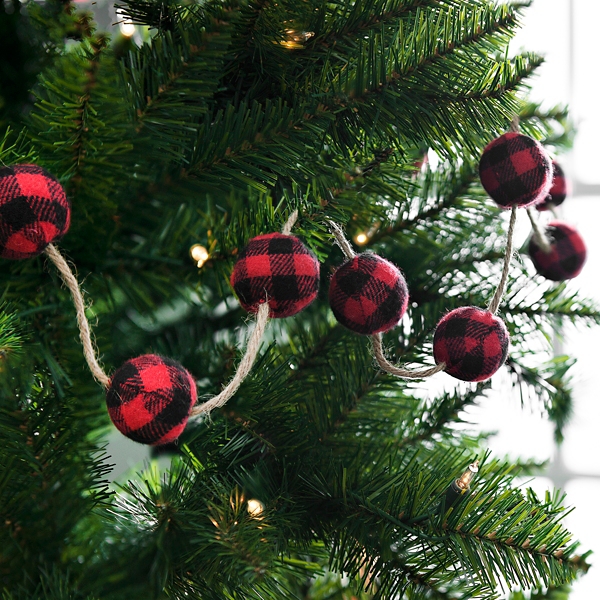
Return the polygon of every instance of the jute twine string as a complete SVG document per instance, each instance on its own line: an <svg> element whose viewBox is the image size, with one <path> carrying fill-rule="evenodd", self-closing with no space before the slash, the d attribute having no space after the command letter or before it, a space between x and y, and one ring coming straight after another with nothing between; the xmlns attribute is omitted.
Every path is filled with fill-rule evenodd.
<svg viewBox="0 0 600 600"><path fill-rule="evenodd" d="M250 337L244 354L233 377L223 390L217 395L201 404L194 407L190 412L190 416L196 416L209 413L216 408L223 406L234 395L250 372L253 364L259 352L261 341L269 319L270 308L266 300L259 307L253 331ZM282 229L283 235L289 235L298 217L298 210L293 211Z"/></svg>
<svg viewBox="0 0 600 600"><path fill-rule="evenodd" d="M547 254L551 253L552 251L551 241L550 240L540 225L536 217L532 208L527 208L527 213L531 223L533 232L533 237L535 241L543 252Z"/></svg>
<svg viewBox="0 0 600 600"><path fill-rule="evenodd" d="M332 221L329 221L329 225L337 243L346 257L350 259L354 258L356 255L350 243L346 238L342 229L338 224Z"/></svg>
<svg viewBox="0 0 600 600"><path fill-rule="evenodd" d="M214 409L223 406L236 392L244 380L250 372L259 350L262 337L269 319L269 306L267 301L260 305L255 323L254 329L250 337L245 353L238 366L236 373L228 384L218 395L203 403L194 407L190 412L190 416L195 416L211 412Z"/></svg>
<svg viewBox="0 0 600 600"><path fill-rule="evenodd" d="M445 369L446 364L442 362L433 367L420 370L411 370L396 366L389 362L385 357L382 345L382 333L371 336L374 355L381 369L389 373L402 378L417 379L428 378Z"/></svg>
<svg viewBox="0 0 600 600"><path fill-rule="evenodd" d="M91 336L90 326L85 314L85 306L82 294L76 278L67 263L58 250L53 244L49 244L44 251L48 257L55 265L63 281L71 293L76 310L78 326L83 347L84 356L92 374L97 381L105 388L109 386L110 380L109 376L104 371L97 360L96 351Z"/></svg>
<svg viewBox="0 0 600 600"><path fill-rule="evenodd" d="M298 210L294 210L290 215L288 219L284 225L281 232L284 235L290 235L292 229L296 223L298 216Z"/></svg>
<svg viewBox="0 0 600 600"><path fill-rule="evenodd" d="M513 251L513 238L517 213L517 206L513 206L511 212L509 227L507 235L507 240L504 258L504 263L500 281L493 298L488 307L488 309L492 314L496 315L503 295L505 290Z"/></svg>
<svg viewBox="0 0 600 600"><path fill-rule="evenodd" d="M370 336L372 343L374 357L382 370L399 377L411 379L420 379L429 377L445 369L445 363L441 363L433 367L420 370L411 370L396 366L389 362L385 357L382 344L382 335L380 333ZM356 255L349 241L347 240L341 227L336 223L329 221L329 225L338 245L339 245L347 259L353 259Z"/></svg>

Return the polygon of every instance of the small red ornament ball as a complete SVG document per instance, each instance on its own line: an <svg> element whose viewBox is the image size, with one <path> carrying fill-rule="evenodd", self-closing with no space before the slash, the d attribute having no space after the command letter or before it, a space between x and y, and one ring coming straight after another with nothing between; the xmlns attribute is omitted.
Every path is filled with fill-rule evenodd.
<svg viewBox="0 0 600 600"><path fill-rule="evenodd" d="M66 233L70 224L70 206L63 189L57 179L38 166L29 164L21 164L0 168L0 256L9 259L23 259L35 256L41 253L49 243L56 241Z"/></svg>
<svg viewBox="0 0 600 600"><path fill-rule="evenodd" d="M253 238L241 252L233 270L230 281L241 304L248 312L256 313L261 303L268 302L271 318L280 318L292 316L310 304L318 294L320 266L316 257L297 237L278 233L271 233Z"/></svg>
<svg viewBox="0 0 600 600"><path fill-rule="evenodd" d="M408 290L404 277L396 266L375 254L367 252L356 256L343 264L336 270L331 280L329 292L329 302L335 317L343 325L352 331L360 334L369 335L387 331L396 326L406 312L409 296Z"/></svg>
<svg viewBox="0 0 600 600"><path fill-rule="evenodd" d="M552 170L551 159L539 142L527 136L514 132L509 132L492 141L484 150L479 165L479 172L481 181L484 188L493 200L500 206L504 208L510 208L514 206L525 207L544 199L547 195L552 184Z"/></svg>
<svg viewBox="0 0 600 600"><path fill-rule="evenodd" d="M576 277L581 271L586 259L587 252L585 243L579 233L571 226L559 221L552 221L547 226L545 231L550 243L550 252L545 254L532 236L529 242L529 254L536 270L539 274L552 281L562 281Z"/></svg>
<svg viewBox="0 0 600 600"><path fill-rule="evenodd" d="M553 207L558 206L564 202L568 193L568 184L563 170L556 161L552 161L553 171L553 176L552 185L548 194L544 200L536 204L536 208L540 211L548 210Z"/></svg>
<svg viewBox="0 0 600 600"><path fill-rule="evenodd" d="M197 393L195 382L189 372L174 360L156 355L149 354L128 360L114 373L107 391L106 399L109 416L119 431L129 438L140 443L152 445L159 445L172 442L180 436L186 425L192 406L196 403Z"/></svg>
<svg viewBox="0 0 600 600"><path fill-rule="evenodd" d="M509 334L503 321L486 310L470 306L456 309L445 315L438 323L433 339L433 354L437 364L446 363L445 372L460 380L474 382L488 380L506 360L509 343Z"/></svg>

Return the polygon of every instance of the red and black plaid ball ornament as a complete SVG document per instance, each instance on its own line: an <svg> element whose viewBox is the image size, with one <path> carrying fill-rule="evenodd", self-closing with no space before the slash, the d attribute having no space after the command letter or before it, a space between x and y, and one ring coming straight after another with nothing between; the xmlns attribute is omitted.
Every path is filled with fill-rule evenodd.
<svg viewBox="0 0 600 600"><path fill-rule="evenodd" d="M479 172L482 185L493 200L500 206L504 208L510 208L514 206L526 207L542 200L547 196L552 184L552 170L551 159L539 142L527 136L514 132L509 132L492 141L484 150L479 165Z"/></svg>
<svg viewBox="0 0 600 600"><path fill-rule="evenodd" d="M174 360L156 355L149 354L128 360L114 373L107 391L106 399L109 416L119 431L134 441L151 445L159 445L172 442L180 436L186 425L191 409L196 402L197 394L195 382L189 372Z"/></svg>
<svg viewBox="0 0 600 600"><path fill-rule="evenodd" d="M553 175L552 185L548 194L544 200L536 204L537 211L545 211L550 209L563 203L566 198L568 191L568 184L563 170L556 161L552 161Z"/></svg>
<svg viewBox="0 0 600 600"><path fill-rule="evenodd" d="M278 233L272 233L254 237L240 253L231 276L231 284L241 304L248 312L256 313L262 303L267 302L270 308L270 317L275 318L289 317L297 313L307 306L316 298L319 287L319 263L316 257L297 237Z"/></svg>
<svg viewBox="0 0 600 600"><path fill-rule="evenodd" d="M586 259L586 246L580 234L571 226L559 221L552 221L547 226L545 232L550 242L550 252L545 253L532 236L529 242L529 254L536 270L539 274L552 281L562 281L576 277L581 271Z"/></svg>
<svg viewBox="0 0 600 600"><path fill-rule="evenodd" d="M59 239L67 232L70 222L70 206L63 189L57 179L38 166L29 164L20 164L12 166L0 168L0 256L9 259L23 259L39 255L48 244Z"/></svg>
<svg viewBox="0 0 600 600"><path fill-rule="evenodd" d="M396 326L406 311L409 295L405 280L398 268L386 260L375 254L367 252L348 260L337 269L332 277L329 292L329 302L335 317L343 325L352 331L360 334L369 335L387 331Z"/></svg>
<svg viewBox="0 0 600 600"><path fill-rule="evenodd" d="M506 360L509 343L509 334L503 321L488 311L475 307L461 307L448 313L439 321L434 335L433 346L434 357L437 364L446 363L445 372L460 380L474 382L488 380Z"/></svg>

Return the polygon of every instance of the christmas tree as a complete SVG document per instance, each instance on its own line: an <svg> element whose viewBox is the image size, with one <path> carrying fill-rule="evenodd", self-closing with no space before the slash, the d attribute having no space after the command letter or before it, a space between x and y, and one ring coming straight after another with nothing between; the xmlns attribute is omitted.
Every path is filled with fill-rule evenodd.
<svg viewBox="0 0 600 600"><path fill-rule="evenodd" d="M552 332L563 319L582 324L600 323L600 311L568 286L537 275L528 258L512 260L498 314L511 334L507 359L493 378L470 384L443 373L415 381L383 372L372 357L376 341L337 322L328 301L332 277L345 261L340 234L353 240L347 252L381 257L401 269L410 296L400 325L384 329L382 350L389 362L414 369L435 368L432 346L437 323L452 310L470 306L486 309L495 293L503 270L509 216L482 189L478 167L483 148L513 125L555 154L570 141L565 109L544 110L524 100L527 80L543 59L530 53L510 57L508 46L527 3L480 0L197 0L123 0L122 15L145 31L145 40L113 39L68 0L0 4L0 111L2 176L14 176L13 164L36 164L61 183L70 204L71 218L54 237L84 291L101 381L113 387L123 364L149 353L180 363L191 376L188 392L199 406L219 393L234 376L257 321L239 303L255 311L230 276L254 238L289 228L320 270L318 295L301 312L268 321L251 370L225 405L191 416L182 432L169 430L156 448L170 457L168 471L152 465L114 490L106 483L111 461L104 439L114 428L107 413L106 392L87 367L71 293L51 259L52 244L36 256L2 258L2 310L0 314L0 566L3 600L44 599L200 598L205 599L496 598L514 592L514 599L567 597L568 583L588 569L587 556L561 522L566 512L560 491L541 497L513 482L537 467L527 460L511 464L485 450L485 436L464 423L464 411L495 388L545 410L559 437L570 412L569 358L552 356ZM129 434L113 404L123 398L108 391L110 416ZM6 209L1 220L4 257L14 241L6 242Z"/></svg>

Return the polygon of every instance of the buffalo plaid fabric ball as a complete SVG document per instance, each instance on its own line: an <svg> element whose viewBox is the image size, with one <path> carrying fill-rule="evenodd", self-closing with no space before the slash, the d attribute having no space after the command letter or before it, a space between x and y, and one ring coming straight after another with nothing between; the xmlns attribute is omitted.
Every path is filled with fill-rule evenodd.
<svg viewBox="0 0 600 600"><path fill-rule="evenodd" d="M474 382L488 380L506 360L509 343L509 336L504 322L489 311L474 307L461 307L450 312L439 321L434 335L433 346L434 357L437 364L446 363L445 372L460 380Z"/></svg>
<svg viewBox="0 0 600 600"><path fill-rule="evenodd" d="M536 204L536 208L540 211L549 210L552 206L557 206L563 203L567 195L567 181L564 172L560 166L556 161L552 161L553 171L553 176L552 185L548 194L544 200Z"/></svg>
<svg viewBox="0 0 600 600"><path fill-rule="evenodd" d="M483 186L493 200L501 207L508 208L515 206L525 207L544 199L547 195L552 184L552 171L551 160L541 144L529 137L515 132L505 134L494 140L484 149L479 166L480 178Z"/></svg>
<svg viewBox="0 0 600 600"><path fill-rule="evenodd" d="M551 221L546 228L546 234L551 243L551 251L547 253L543 252L532 236L529 242L529 255L538 273L548 279L554 281L562 281L576 277L581 271L586 259L586 246L578 232L572 227L560 221Z"/></svg>
<svg viewBox="0 0 600 600"><path fill-rule="evenodd" d="M57 240L67 232L70 222L70 207L63 188L55 178L43 169L35 165L22 164L9 167L0 168L0 256L9 259L23 259L39 255L48 244Z"/></svg>
<svg viewBox="0 0 600 600"><path fill-rule="evenodd" d="M137 442L153 445L158 445L172 442L178 438L185 428L191 408L195 404L197 397L196 385L190 373L174 360L149 354L128 360L114 373L107 391L106 399L109 416L114 424L124 435Z"/></svg>
<svg viewBox="0 0 600 600"><path fill-rule="evenodd" d="M319 287L319 262L313 253L296 237L277 233L272 233L253 238L241 252L231 276L231 284L241 304L248 312L256 313L260 305L267 301L270 308L270 317L275 318L289 317L299 312L316 298Z"/></svg>
<svg viewBox="0 0 600 600"><path fill-rule="evenodd" d="M409 295L405 280L398 268L391 263L375 254L363 253L347 261L338 268L331 279L329 294L329 302L335 317L343 325L354 332L367 335L388 331L396 326L406 311Z"/></svg>

